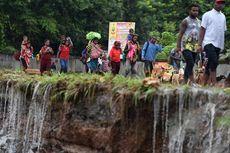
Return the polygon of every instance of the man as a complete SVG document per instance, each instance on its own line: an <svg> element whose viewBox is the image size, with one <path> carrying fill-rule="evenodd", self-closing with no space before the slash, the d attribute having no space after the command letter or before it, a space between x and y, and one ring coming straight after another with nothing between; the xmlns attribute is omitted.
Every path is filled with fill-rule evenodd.
<svg viewBox="0 0 230 153"><path fill-rule="evenodd" d="M193 4L189 6L189 16L184 19L181 24L180 29L180 30L177 42L177 51L182 51L186 64L184 75L185 83L187 83L189 78L191 84L194 85L194 81L193 70L194 65L197 54L198 38L200 27L200 21L197 17L199 12L199 6L195 4Z"/></svg>
<svg viewBox="0 0 230 153"><path fill-rule="evenodd" d="M157 52L161 52L162 50L160 45L156 44L157 39L155 38L157 37L151 36L150 40L144 44L141 54L141 57L145 64L145 73L146 77L150 76L152 72L154 65L155 59L156 61L156 56Z"/></svg>
<svg viewBox="0 0 230 153"><path fill-rule="evenodd" d="M226 18L224 14L220 11L224 8L225 2L224 0L215 0L214 3L214 7L212 10L205 13L202 18L201 28L200 32L199 41L199 51L202 51L202 47L205 52L208 59L208 62L205 68L205 83L206 85L209 80L210 85L215 85L216 83L216 69L218 65L219 54L221 49L224 49L224 34L227 29L226 24Z"/></svg>

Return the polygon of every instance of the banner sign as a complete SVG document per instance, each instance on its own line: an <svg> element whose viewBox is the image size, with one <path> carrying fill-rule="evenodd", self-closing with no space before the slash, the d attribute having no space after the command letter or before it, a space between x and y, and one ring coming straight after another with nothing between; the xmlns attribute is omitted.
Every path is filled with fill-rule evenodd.
<svg viewBox="0 0 230 153"><path fill-rule="evenodd" d="M129 29L133 28L135 32L135 22L110 22L109 27L109 40L108 53L110 52L111 48L112 48L114 43L116 40L121 42L121 46L122 50L123 51L125 47L127 41L127 37L129 33Z"/></svg>

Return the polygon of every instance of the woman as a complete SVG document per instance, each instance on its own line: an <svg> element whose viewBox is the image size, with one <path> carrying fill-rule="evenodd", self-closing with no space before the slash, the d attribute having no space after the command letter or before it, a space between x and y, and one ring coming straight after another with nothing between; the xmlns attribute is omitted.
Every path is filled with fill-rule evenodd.
<svg viewBox="0 0 230 153"><path fill-rule="evenodd" d="M30 58L32 58L33 51L33 47L31 45L29 40L26 40L28 41L24 44L22 44L26 47L22 48L21 52L20 59L21 62L23 67L23 71L25 71L29 66L30 62Z"/></svg>
<svg viewBox="0 0 230 153"><path fill-rule="evenodd" d="M126 71L125 75L127 76L130 72L131 70L131 74L136 74L136 72L135 67L138 56L140 51L140 47L139 44L137 40L138 40L138 35L136 34L134 34L131 41L128 42L126 46L126 53L127 51L126 55L127 53L126 58L126 62L125 67L126 65Z"/></svg>
<svg viewBox="0 0 230 153"><path fill-rule="evenodd" d="M120 55L122 54L121 47L121 42L119 41L115 41L114 44L113 48L110 50L110 54L109 55L111 63L112 70L112 74L115 75L119 74L120 68Z"/></svg>
<svg viewBox="0 0 230 153"><path fill-rule="evenodd" d="M98 59L100 56L102 52L103 51L98 43L98 38L94 38L94 39L91 40L93 41L90 41L87 47L87 52L89 56L89 60L88 58L87 62L88 60L87 64L91 72L96 72L94 73L98 72Z"/></svg>
<svg viewBox="0 0 230 153"><path fill-rule="evenodd" d="M67 73L68 69L68 65L70 54L70 50L73 46L73 44L70 38L68 36L67 39L63 42L65 43L60 45L58 54L60 61L61 68L60 72Z"/></svg>
<svg viewBox="0 0 230 153"><path fill-rule="evenodd" d="M46 39L48 40L45 40L45 44L41 49L39 53L41 58L40 59L40 70L42 76L44 72L44 71L48 71L49 75L50 74L51 66L51 59L53 54L53 50L50 46L50 40Z"/></svg>

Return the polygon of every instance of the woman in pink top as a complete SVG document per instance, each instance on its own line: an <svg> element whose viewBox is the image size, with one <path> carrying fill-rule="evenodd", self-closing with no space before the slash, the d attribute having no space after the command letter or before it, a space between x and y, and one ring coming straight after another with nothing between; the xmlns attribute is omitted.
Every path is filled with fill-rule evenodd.
<svg viewBox="0 0 230 153"><path fill-rule="evenodd" d="M136 74L135 66L138 56L139 53L141 49L140 48L138 41L138 35L136 34L134 34L132 38L132 40L127 43L127 54L125 67L126 67L125 75L127 76L130 72L131 70L131 74Z"/></svg>

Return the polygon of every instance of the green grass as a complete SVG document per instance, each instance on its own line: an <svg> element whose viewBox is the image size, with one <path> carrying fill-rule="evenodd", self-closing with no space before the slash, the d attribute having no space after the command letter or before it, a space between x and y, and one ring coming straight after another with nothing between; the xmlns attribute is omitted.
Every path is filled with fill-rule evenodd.
<svg viewBox="0 0 230 153"><path fill-rule="evenodd" d="M44 93L47 86L52 86L51 95L51 101L56 102L78 102L82 98L87 98L87 100L92 101L95 96L98 92L111 92L113 96L117 94L121 94L128 95L132 97L134 102L136 103L141 100L152 99L157 90L156 88L150 86L148 87L144 86L142 82L143 80L139 78L134 79L125 77L120 75L114 76L108 73L103 76L94 74L76 73L60 74L55 74L50 77L45 75L44 76L36 75L27 75L23 72L20 71L2 70L0 72L0 82L5 82L10 79L16 85L14 86L24 92L29 88L33 88L28 93L28 95L31 95L34 87L36 83L40 82L39 92L42 94ZM161 84L160 89L170 89L174 90L180 88L184 89L188 93L190 88L188 85L178 86L170 84ZM215 93L219 92L227 94L230 94L229 88L223 90L218 88L203 87L203 89L210 90Z"/></svg>

